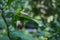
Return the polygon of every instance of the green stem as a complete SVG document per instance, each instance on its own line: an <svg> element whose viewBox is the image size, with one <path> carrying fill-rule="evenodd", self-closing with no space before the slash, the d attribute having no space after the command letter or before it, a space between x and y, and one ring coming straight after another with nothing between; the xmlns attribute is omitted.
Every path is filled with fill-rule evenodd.
<svg viewBox="0 0 60 40"><path fill-rule="evenodd" d="M6 24L7 28L7 34L10 40L12 39L10 37L9 26L5 18L3 12L4 14L3 8L1 8L2 14L1 15L3 19Z"/></svg>

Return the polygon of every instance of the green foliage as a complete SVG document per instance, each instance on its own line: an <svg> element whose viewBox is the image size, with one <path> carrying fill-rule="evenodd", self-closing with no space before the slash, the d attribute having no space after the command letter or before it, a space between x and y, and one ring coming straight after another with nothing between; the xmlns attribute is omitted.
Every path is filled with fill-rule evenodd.
<svg viewBox="0 0 60 40"><path fill-rule="evenodd" d="M0 40L60 40L60 1L58 0L0 0ZM28 27L31 27L29 26L33 27L34 26L35 27L36 25L37 29L35 29L31 28L31 30L27 29L26 28L27 23L28 23ZM20 29L17 27L17 21L20 21L18 23L21 22L19 26L22 26L22 29ZM32 33L28 32L30 31L34 31Z"/></svg>

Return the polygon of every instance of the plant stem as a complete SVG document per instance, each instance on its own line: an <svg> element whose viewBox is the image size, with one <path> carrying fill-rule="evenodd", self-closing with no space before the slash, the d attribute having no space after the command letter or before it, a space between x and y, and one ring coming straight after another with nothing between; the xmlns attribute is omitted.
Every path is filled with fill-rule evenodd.
<svg viewBox="0 0 60 40"><path fill-rule="evenodd" d="M3 12L4 14L3 8L1 8L2 14L1 15L3 19L6 24L7 28L7 34L10 40L12 39L10 37L9 26L5 18Z"/></svg>

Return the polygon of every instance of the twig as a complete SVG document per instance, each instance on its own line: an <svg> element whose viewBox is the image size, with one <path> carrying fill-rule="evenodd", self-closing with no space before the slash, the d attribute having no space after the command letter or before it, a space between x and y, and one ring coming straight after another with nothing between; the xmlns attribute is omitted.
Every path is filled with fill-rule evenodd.
<svg viewBox="0 0 60 40"><path fill-rule="evenodd" d="M9 29L9 26L5 18L3 12L4 14L3 8L1 8L2 13L1 14L1 15L3 19L6 24L7 28L7 34L10 40L11 40Z"/></svg>

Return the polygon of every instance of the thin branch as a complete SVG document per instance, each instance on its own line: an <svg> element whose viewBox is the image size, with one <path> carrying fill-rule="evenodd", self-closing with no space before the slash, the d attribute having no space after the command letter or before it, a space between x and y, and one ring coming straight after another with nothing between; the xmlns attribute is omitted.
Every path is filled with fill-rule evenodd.
<svg viewBox="0 0 60 40"><path fill-rule="evenodd" d="M9 26L5 18L3 12L4 14L3 8L1 8L2 14L1 15L3 19L6 24L7 28L7 34L10 40L12 39L10 37Z"/></svg>

